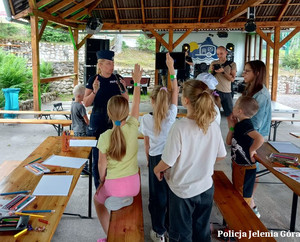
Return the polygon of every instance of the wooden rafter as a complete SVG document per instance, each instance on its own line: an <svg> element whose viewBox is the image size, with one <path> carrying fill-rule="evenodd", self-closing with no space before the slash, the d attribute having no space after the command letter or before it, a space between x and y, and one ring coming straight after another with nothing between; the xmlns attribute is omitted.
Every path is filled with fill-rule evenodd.
<svg viewBox="0 0 300 242"><path fill-rule="evenodd" d="M173 19L173 0L170 0L170 8L169 12L170 10L169 17L170 15L169 22L172 23Z"/></svg>
<svg viewBox="0 0 300 242"><path fill-rule="evenodd" d="M188 29L187 31L180 36L181 37L176 40L176 41L173 45L173 49L175 49L179 43L180 44L193 30L194 29Z"/></svg>
<svg viewBox="0 0 300 242"><path fill-rule="evenodd" d="M114 14L115 12L116 23L119 24L120 23L119 12L118 14L118 9L117 5L116 0L113 0Z"/></svg>
<svg viewBox="0 0 300 242"><path fill-rule="evenodd" d="M280 42L279 46L280 48L285 44L295 35L300 31L300 27L295 28L288 36L287 36Z"/></svg>
<svg viewBox="0 0 300 242"><path fill-rule="evenodd" d="M243 14L247 11L248 7L253 7L258 5L265 0L249 0L229 14L223 18L221 19L221 23L226 23L231 21L235 19Z"/></svg>
<svg viewBox="0 0 300 242"><path fill-rule="evenodd" d="M48 21L47 19L44 19L40 28L39 32L38 41L40 41L42 37L44 31L47 25Z"/></svg>
<svg viewBox="0 0 300 242"><path fill-rule="evenodd" d="M29 8L25 9L25 10L21 12L16 15L14 15L14 19L18 19L23 18L31 14L32 12L33 11Z"/></svg>
<svg viewBox="0 0 300 242"><path fill-rule="evenodd" d="M85 41L91 37L92 37L92 34L87 34L89 35L86 35L82 41L78 44L77 43L76 47L78 51L85 43Z"/></svg>
<svg viewBox="0 0 300 242"><path fill-rule="evenodd" d="M161 35L160 35L153 29L149 29L149 31L153 34L157 41L158 41L163 45L170 51L170 47L168 43L163 39Z"/></svg>
<svg viewBox="0 0 300 242"><path fill-rule="evenodd" d="M258 27L257 26L256 33L260 35L261 38L265 40L268 44L268 45L274 49L274 44L271 39L272 38L270 38Z"/></svg>
<svg viewBox="0 0 300 242"><path fill-rule="evenodd" d="M37 9L36 1L34 0L28 0L29 5L31 9Z"/></svg>
<svg viewBox="0 0 300 242"><path fill-rule="evenodd" d="M93 4L92 4L86 9L73 16L70 18L69 19L75 20L80 18L85 15L89 14L90 16L90 13L104 0L96 0L96 2L95 0Z"/></svg>
<svg viewBox="0 0 300 242"><path fill-rule="evenodd" d="M142 20L143 24L145 24L145 11L144 0L141 0L141 6Z"/></svg>
<svg viewBox="0 0 300 242"><path fill-rule="evenodd" d="M40 7L45 6L54 1L55 0L41 0L36 4L37 6L37 8L42 8Z"/></svg>
<svg viewBox="0 0 300 242"><path fill-rule="evenodd" d="M67 6L72 3L73 3L73 0L65 0L61 2L57 4L56 4L52 7L47 10L48 13L52 14Z"/></svg>
<svg viewBox="0 0 300 242"><path fill-rule="evenodd" d="M204 0L201 0L200 3L198 17L198 21L196 22L200 23L202 15L203 5Z"/></svg>
<svg viewBox="0 0 300 242"><path fill-rule="evenodd" d="M225 17L228 13L229 8L230 6L231 0L226 0L225 9L224 7L223 17Z"/></svg>
<svg viewBox="0 0 300 242"><path fill-rule="evenodd" d="M285 13L287 9L290 2L290 0L286 0L286 1L283 5L277 18L277 22L278 20L279 22Z"/></svg>
<svg viewBox="0 0 300 242"><path fill-rule="evenodd" d="M62 17L60 18L65 18L75 12L81 9L82 9L88 5L92 2L94 1L92 0L85 0L77 4L73 7L67 10L66 11L59 15L58 16Z"/></svg>
<svg viewBox="0 0 300 242"><path fill-rule="evenodd" d="M69 26L75 28L79 27L78 26L78 25L70 23L69 23L63 19L59 17L55 16L53 16L50 14L43 12L42 12L38 10L33 10L32 12L34 16L38 16L39 17L55 23L63 26L67 26L67 27Z"/></svg>

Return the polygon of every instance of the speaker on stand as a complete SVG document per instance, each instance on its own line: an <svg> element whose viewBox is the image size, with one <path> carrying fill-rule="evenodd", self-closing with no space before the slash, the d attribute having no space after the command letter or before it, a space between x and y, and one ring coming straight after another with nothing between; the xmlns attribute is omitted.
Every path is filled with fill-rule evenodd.
<svg viewBox="0 0 300 242"><path fill-rule="evenodd" d="M108 39L102 40L104 39L87 39L85 45L86 49L85 50L85 57L84 76L84 81L85 85L90 77L96 74L97 61L97 57L96 52L98 51L105 50L109 50L109 41Z"/></svg>

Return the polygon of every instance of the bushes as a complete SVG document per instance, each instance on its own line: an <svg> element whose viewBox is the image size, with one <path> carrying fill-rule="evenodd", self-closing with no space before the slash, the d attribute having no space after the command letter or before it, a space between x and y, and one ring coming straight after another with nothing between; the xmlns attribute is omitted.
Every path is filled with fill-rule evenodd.
<svg viewBox="0 0 300 242"><path fill-rule="evenodd" d="M144 36L146 35L141 34L137 39L137 43L139 51L140 50L144 50L148 51L155 52L155 40L153 39L149 39Z"/></svg>
<svg viewBox="0 0 300 242"><path fill-rule="evenodd" d="M32 79L32 73L31 69L27 67L27 63L24 58L18 57L12 54L7 54L0 49L0 90L3 88L20 88L19 99L24 100L32 98L33 94ZM41 78L49 77L52 76L53 70L51 63L42 62L40 66L40 74ZM48 84L41 84L41 92L47 92L49 86ZM0 93L0 107L4 107L4 98L2 90Z"/></svg>

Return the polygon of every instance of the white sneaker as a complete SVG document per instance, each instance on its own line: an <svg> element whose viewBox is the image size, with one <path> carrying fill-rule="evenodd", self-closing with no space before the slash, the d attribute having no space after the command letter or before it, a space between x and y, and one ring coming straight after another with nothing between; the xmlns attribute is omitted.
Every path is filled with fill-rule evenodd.
<svg viewBox="0 0 300 242"><path fill-rule="evenodd" d="M113 211L115 211L127 206L131 205L133 202L133 197L115 197L111 196L113 197L108 197L105 201L105 207L110 210Z"/></svg>
<svg viewBox="0 0 300 242"><path fill-rule="evenodd" d="M253 211L259 219L261 216L256 206L252 208Z"/></svg>
<svg viewBox="0 0 300 242"><path fill-rule="evenodd" d="M164 235L160 235L155 232L155 231L151 229L150 232L150 239L151 237L152 241L157 242L165 242L165 238Z"/></svg>

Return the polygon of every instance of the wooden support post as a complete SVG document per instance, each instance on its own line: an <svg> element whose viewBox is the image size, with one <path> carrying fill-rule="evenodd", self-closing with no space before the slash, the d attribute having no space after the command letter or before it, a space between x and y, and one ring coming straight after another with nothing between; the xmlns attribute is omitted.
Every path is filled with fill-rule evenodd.
<svg viewBox="0 0 300 242"><path fill-rule="evenodd" d="M154 52L158 53L161 45L159 41L156 39L156 43L155 41L156 45L156 51ZM153 84L158 85L158 71L160 70L156 69L155 70L155 83Z"/></svg>
<svg viewBox="0 0 300 242"><path fill-rule="evenodd" d="M169 29L169 51L172 52L173 50L173 29ZM167 86L167 88L169 88L170 90L171 86L170 74L168 70Z"/></svg>
<svg viewBox="0 0 300 242"><path fill-rule="evenodd" d="M266 45L267 43L266 52L266 76L267 74L266 79L266 87L269 88L270 84L270 48L271 48L269 44L267 42ZM267 33L268 38L271 38L271 33Z"/></svg>
<svg viewBox="0 0 300 242"><path fill-rule="evenodd" d="M262 45L263 41L261 40L263 40L260 36L259 38L259 60L262 60Z"/></svg>
<svg viewBox="0 0 300 242"><path fill-rule="evenodd" d="M257 44L257 34L255 34L254 41L254 60L256 60Z"/></svg>
<svg viewBox="0 0 300 242"><path fill-rule="evenodd" d="M251 41L252 37L249 33L248 35L248 60L246 61L250 61L251 59Z"/></svg>
<svg viewBox="0 0 300 242"><path fill-rule="evenodd" d="M79 74L79 59L78 55L79 51L77 48L74 48L74 73L78 74L74 77L73 84L73 86L76 86L78 84ZM78 29L75 29L73 33L74 40L77 46L78 44Z"/></svg>
<svg viewBox="0 0 300 242"><path fill-rule="evenodd" d="M38 17L36 16L30 16L31 30L31 37L32 57L32 70L33 90L33 100L34 111L40 111L41 109L41 102L40 83L40 73L39 52L39 42L38 40L39 36L38 21Z"/></svg>
<svg viewBox="0 0 300 242"><path fill-rule="evenodd" d="M272 84L271 97L272 101L276 101L277 97L278 76L279 66L279 59L280 41L280 27L278 26L275 27L274 38L274 42L273 59L272 78Z"/></svg>

